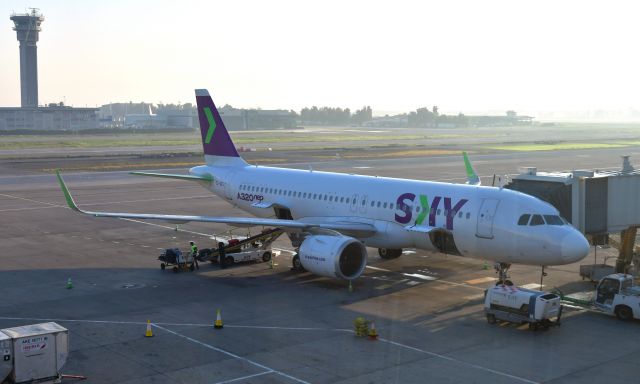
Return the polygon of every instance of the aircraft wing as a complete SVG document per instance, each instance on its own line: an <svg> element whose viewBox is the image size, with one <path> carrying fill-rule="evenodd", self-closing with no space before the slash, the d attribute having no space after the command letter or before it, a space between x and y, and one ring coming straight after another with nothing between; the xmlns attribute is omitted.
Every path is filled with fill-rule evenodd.
<svg viewBox="0 0 640 384"><path fill-rule="evenodd" d="M169 174L160 173L144 172L128 172L133 175L146 176L179 179L183 180L196 181L205 181L212 182L214 178L210 175L200 176L189 175Z"/></svg>
<svg viewBox="0 0 640 384"><path fill-rule="evenodd" d="M56 172L57 177L69 208L75 211L96 217L103 217L154 220L160 220L178 224L189 222L206 222L226 224L239 227L260 226L270 226L279 227L296 231L302 231L314 228L319 228L352 234L356 236L368 236L373 235L377 230L372 224L345 221L335 222L326 222L318 223L294 220L271 219L242 217L219 217L187 215L146 214L138 213L126 213L106 212L86 211L79 208L75 203L58 170Z"/></svg>

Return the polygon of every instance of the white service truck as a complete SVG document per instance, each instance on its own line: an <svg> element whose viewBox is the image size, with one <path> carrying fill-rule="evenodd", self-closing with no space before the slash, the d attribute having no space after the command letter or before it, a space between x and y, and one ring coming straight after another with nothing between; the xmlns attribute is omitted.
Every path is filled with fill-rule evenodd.
<svg viewBox="0 0 640 384"><path fill-rule="evenodd" d="M562 307L560 303L560 298L557 294L520 288L513 286L499 285L488 288L485 292L484 309L488 323L493 324L498 320L523 323L528 323L530 329L535 330L541 327L545 329L552 325L560 325L560 321L562 313ZM553 317L557 320L552 321Z"/></svg>
<svg viewBox="0 0 640 384"><path fill-rule="evenodd" d="M595 297L593 304L596 309L607 314L617 316L619 319L627 321L635 319L640 319L640 286L634 286L633 281L633 276L628 274L616 273L607 276L601 279L596 288Z"/></svg>

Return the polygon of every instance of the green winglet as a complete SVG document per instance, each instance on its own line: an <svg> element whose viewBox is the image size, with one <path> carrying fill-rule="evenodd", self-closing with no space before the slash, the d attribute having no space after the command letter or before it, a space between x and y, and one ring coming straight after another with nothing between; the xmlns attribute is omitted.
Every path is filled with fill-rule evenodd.
<svg viewBox="0 0 640 384"><path fill-rule="evenodd" d="M81 211L76 205L72 197L61 176L59 170L56 170L56 175L69 208L76 211L81 212Z"/></svg>
<svg viewBox="0 0 640 384"><path fill-rule="evenodd" d="M468 179L467 184L476 185L480 185L480 180L476 173L475 172L470 162L466 151L462 152L466 170L467 177Z"/></svg>

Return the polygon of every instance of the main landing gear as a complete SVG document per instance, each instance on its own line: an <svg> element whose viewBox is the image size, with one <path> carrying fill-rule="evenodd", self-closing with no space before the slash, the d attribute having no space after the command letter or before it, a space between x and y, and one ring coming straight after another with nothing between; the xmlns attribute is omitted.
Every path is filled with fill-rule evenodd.
<svg viewBox="0 0 640 384"><path fill-rule="evenodd" d="M292 259L292 266L291 270L295 271L299 271L301 272L305 271L305 269L301 263L299 253L296 253Z"/></svg>
<svg viewBox="0 0 640 384"><path fill-rule="evenodd" d="M379 248L378 251L380 257L384 259L394 259L402 255L402 249L397 249Z"/></svg>
<svg viewBox="0 0 640 384"><path fill-rule="evenodd" d="M508 271L511 265L512 264L506 263L502 263L498 262L493 265L495 269L498 274L498 280L495 285L500 285L513 286L513 281L509 280Z"/></svg>

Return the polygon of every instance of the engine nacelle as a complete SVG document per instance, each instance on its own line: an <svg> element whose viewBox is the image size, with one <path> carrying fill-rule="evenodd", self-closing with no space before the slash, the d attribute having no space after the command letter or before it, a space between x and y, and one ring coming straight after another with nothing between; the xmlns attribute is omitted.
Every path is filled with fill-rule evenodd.
<svg viewBox="0 0 640 384"><path fill-rule="evenodd" d="M353 238L345 236L319 235L312 235L306 237L299 248L299 255L302 266L307 270L315 274L327 277L332 277L350 280L355 279L363 273L367 260L367 254L366 247L359 241Z"/></svg>

